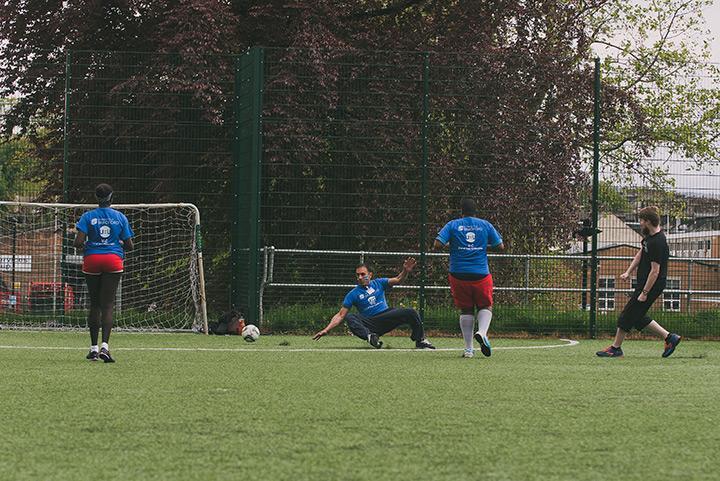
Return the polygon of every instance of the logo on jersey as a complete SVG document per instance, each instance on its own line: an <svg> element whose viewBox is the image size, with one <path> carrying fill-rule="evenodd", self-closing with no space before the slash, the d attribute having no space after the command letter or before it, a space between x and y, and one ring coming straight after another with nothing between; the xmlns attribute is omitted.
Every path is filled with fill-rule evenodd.
<svg viewBox="0 0 720 481"><path fill-rule="evenodd" d="M96 218L92 218L91 221L91 225L97 225L98 221L98 219Z"/></svg>
<svg viewBox="0 0 720 481"><path fill-rule="evenodd" d="M101 226L99 230L99 234L101 238L106 239L110 237L111 232L111 228L108 226Z"/></svg>
<svg viewBox="0 0 720 481"><path fill-rule="evenodd" d="M474 232L467 232L465 236L468 243L474 243L476 239L476 236Z"/></svg>
<svg viewBox="0 0 720 481"><path fill-rule="evenodd" d="M372 296L368 298L369 305L370 304L372 306L376 305L376 297L374 296Z"/></svg>

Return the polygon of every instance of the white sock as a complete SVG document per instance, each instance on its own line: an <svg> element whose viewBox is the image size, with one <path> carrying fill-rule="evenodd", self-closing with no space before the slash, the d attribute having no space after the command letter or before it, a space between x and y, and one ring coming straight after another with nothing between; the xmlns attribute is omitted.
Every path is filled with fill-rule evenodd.
<svg viewBox="0 0 720 481"><path fill-rule="evenodd" d="M465 347L465 349L473 349L473 339L474 319L473 315L465 314L461 314L459 320L460 318L460 325L463 336Z"/></svg>
<svg viewBox="0 0 720 481"><path fill-rule="evenodd" d="M109 351L109 348L108 343L103 342L101 345L101 348Z"/></svg>
<svg viewBox="0 0 720 481"><path fill-rule="evenodd" d="M491 322L492 316L492 311L488 309L482 309L477 313L478 327L478 331L481 335L486 336Z"/></svg>
<svg viewBox="0 0 720 481"><path fill-rule="evenodd" d="M92 345L90 349L93 352L97 352L99 351L98 346L99 345Z"/></svg>

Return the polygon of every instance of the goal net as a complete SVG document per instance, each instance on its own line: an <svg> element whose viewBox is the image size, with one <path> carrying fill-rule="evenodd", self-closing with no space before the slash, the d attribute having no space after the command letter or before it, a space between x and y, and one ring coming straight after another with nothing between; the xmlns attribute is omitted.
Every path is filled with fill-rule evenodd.
<svg viewBox="0 0 720 481"><path fill-rule="evenodd" d="M0 326L29 328L70 327L85 327L89 300L82 268L82 252L73 247L76 223L82 214L97 205L9 202L0 200ZM112 206L126 215L134 232L135 249L126 254L124 274L117 292L115 311L115 326L122 329L145 330L195 330L207 332L207 326L201 244L199 211L193 204L138 204Z"/></svg>

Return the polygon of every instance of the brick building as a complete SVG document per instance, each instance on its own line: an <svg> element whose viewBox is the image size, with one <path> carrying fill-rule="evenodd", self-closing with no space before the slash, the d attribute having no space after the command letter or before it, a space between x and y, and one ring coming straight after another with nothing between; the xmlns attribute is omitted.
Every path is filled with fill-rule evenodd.
<svg viewBox="0 0 720 481"><path fill-rule="evenodd" d="M686 312L720 308L720 293L699 294L691 291L720 291L720 262L714 259L720 258L720 230L676 234L666 234L670 250L671 257L669 261L666 292L656 303L655 308L667 311ZM620 311L628 298L629 290L636 288L636 278L629 281L621 281L620 276L627 268L631 258L638 252L642 236L616 216L604 215L599 224L599 228L603 231L598 237L600 263L598 270L598 309L602 311ZM578 246L573 246L576 253Z"/></svg>

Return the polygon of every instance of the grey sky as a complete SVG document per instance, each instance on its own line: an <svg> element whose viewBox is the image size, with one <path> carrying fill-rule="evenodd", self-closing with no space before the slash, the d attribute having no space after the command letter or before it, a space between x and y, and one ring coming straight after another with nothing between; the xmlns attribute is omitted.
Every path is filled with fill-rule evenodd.
<svg viewBox="0 0 720 481"><path fill-rule="evenodd" d="M705 18L714 38L711 45L712 53L712 61L720 63L720 0L714 0L714 4L704 10L704 16Z"/></svg>

